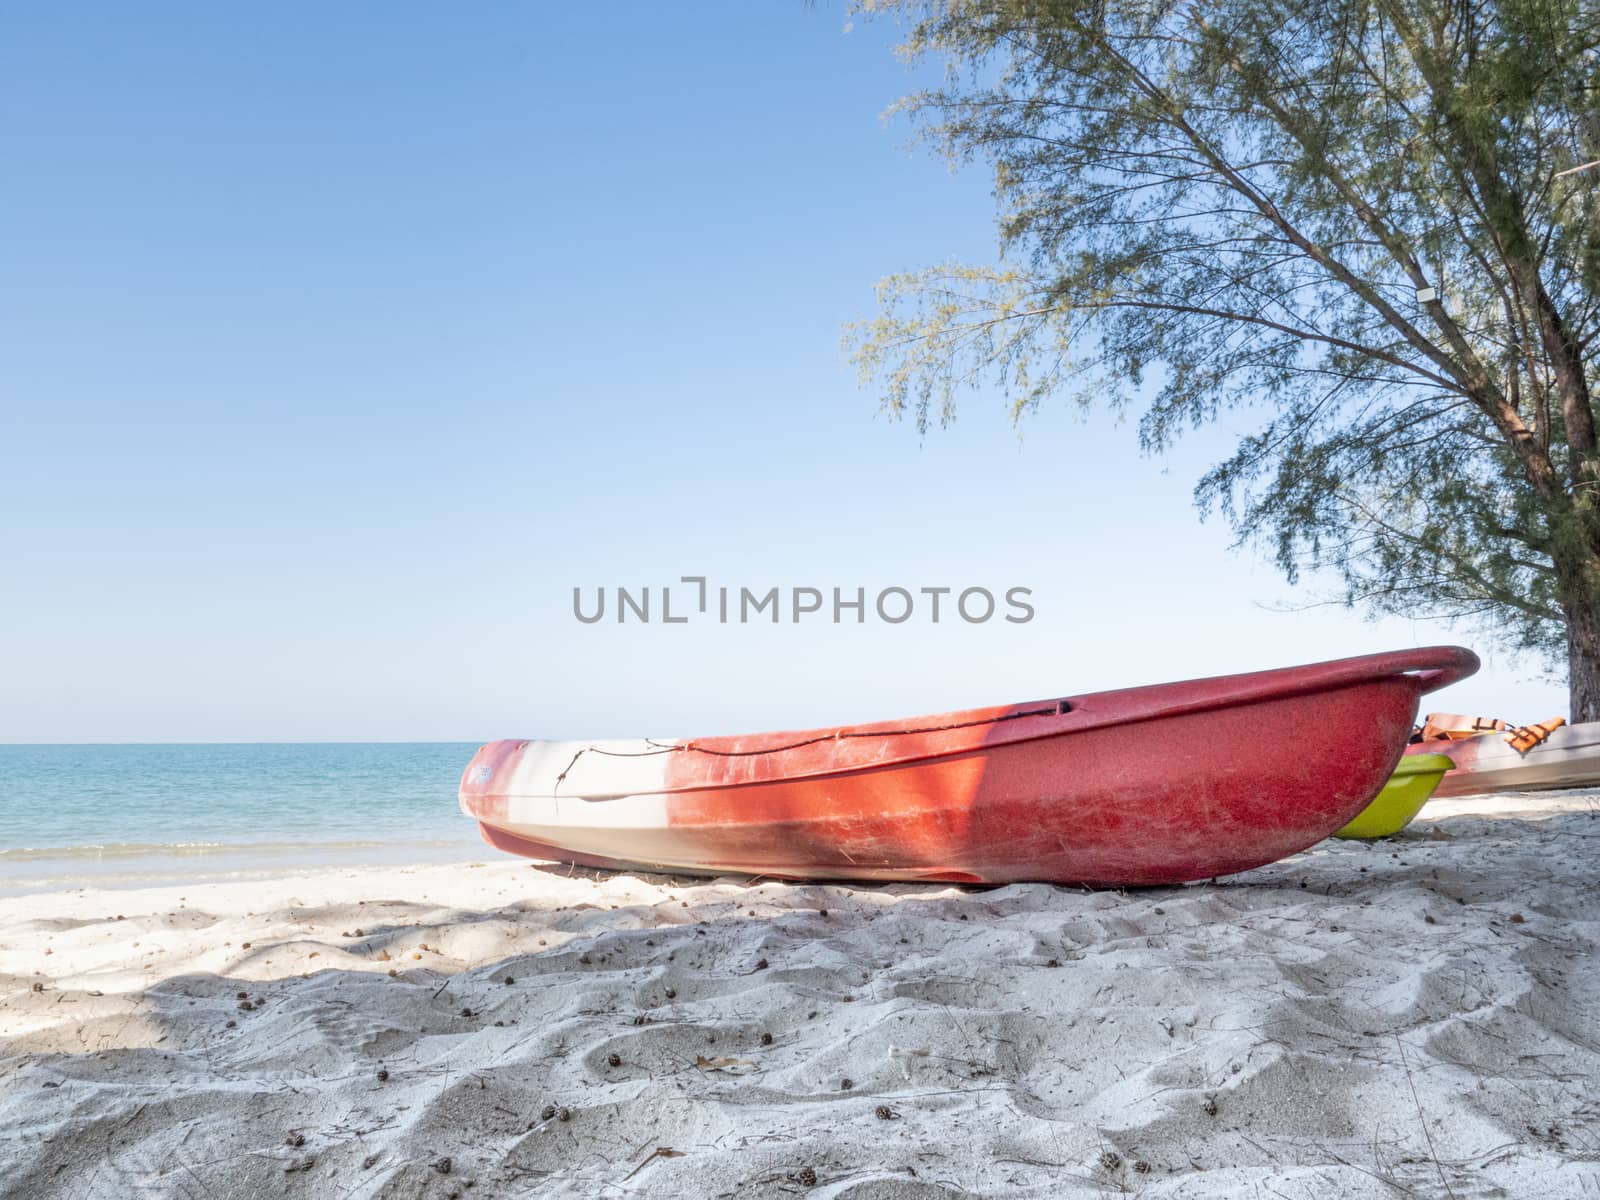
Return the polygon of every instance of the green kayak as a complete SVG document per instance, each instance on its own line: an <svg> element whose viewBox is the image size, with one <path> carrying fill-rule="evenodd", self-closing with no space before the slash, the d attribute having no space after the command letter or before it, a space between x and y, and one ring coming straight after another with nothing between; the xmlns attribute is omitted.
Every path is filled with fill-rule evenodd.
<svg viewBox="0 0 1600 1200"><path fill-rule="evenodd" d="M1367 839L1391 836L1400 832L1418 813L1445 775L1454 765L1452 759L1442 754L1409 754L1403 757L1390 778L1370 804L1351 821L1335 833L1335 837Z"/></svg>

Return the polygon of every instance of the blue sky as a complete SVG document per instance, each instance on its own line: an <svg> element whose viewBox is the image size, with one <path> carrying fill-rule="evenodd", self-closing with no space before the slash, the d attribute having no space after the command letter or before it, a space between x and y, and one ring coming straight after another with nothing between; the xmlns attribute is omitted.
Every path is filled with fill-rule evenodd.
<svg viewBox="0 0 1600 1200"><path fill-rule="evenodd" d="M1192 482L1245 425L1203 432L1166 459L1141 458L1131 426L1053 409L1013 430L997 396L973 394L953 429L926 439L879 416L839 348L842 323L871 313L873 282L895 269L995 256L991 197L981 168L953 174L880 114L919 79L892 55L892 26L847 24L839 3L556 6L73 4L10 10L0 40L0 363L0 741L408 739L711 733L904 715L1458 639L1486 654L1487 670L1438 704L1532 720L1565 711L1565 690L1472 632L1315 607L1191 508ZM581 625L571 617L571 588L662 586L690 573L737 587L1031 586L1037 615L1029 624Z"/></svg>

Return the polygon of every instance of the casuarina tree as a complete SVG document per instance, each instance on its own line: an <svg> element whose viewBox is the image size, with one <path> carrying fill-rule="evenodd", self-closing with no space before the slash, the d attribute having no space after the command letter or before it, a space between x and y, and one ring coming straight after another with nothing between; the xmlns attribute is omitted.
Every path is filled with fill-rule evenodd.
<svg viewBox="0 0 1600 1200"><path fill-rule="evenodd" d="M878 314L851 329L855 355L891 413L912 415L920 428L951 420L959 391L972 383L997 382L1019 419L1046 400L1139 408L1141 444L1154 452L1228 409L1251 415L1250 434L1197 482L1196 502L1227 517L1243 540L1269 549L1292 582L1308 567L1327 572L1345 601L1378 612L1480 619L1505 643L1566 658L1573 720L1600 719L1600 467L1593 400L1600 285L1600 9L1592 0L863 0L860 9L904 21L906 53L944 62L943 84L902 102L932 144L955 159L992 165L1002 250L996 265L944 265L883 280Z"/></svg>

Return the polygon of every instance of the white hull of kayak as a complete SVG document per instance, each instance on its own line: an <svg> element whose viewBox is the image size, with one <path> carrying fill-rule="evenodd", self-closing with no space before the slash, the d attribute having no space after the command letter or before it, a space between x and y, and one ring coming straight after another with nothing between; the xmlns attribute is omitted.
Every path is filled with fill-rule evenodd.
<svg viewBox="0 0 1600 1200"><path fill-rule="evenodd" d="M1467 796L1503 791L1526 791L1600 785L1600 721L1557 728L1546 741L1522 755L1505 742L1503 734L1495 733L1455 742L1427 742L1408 747L1408 753L1438 753L1450 757L1456 766L1445 775L1434 795L1438 797Z"/></svg>

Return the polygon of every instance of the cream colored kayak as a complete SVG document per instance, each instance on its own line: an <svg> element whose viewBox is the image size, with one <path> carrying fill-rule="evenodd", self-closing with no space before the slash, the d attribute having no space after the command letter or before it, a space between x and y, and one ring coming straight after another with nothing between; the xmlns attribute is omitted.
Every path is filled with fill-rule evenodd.
<svg viewBox="0 0 1600 1200"><path fill-rule="evenodd" d="M1521 755L1497 732L1453 742L1433 741L1408 746L1407 754L1444 754L1455 763L1433 794L1437 797L1466 796L1503 791L1525 791L1600 785L1600 721L1555 728L1547 740Z"/></svg>

